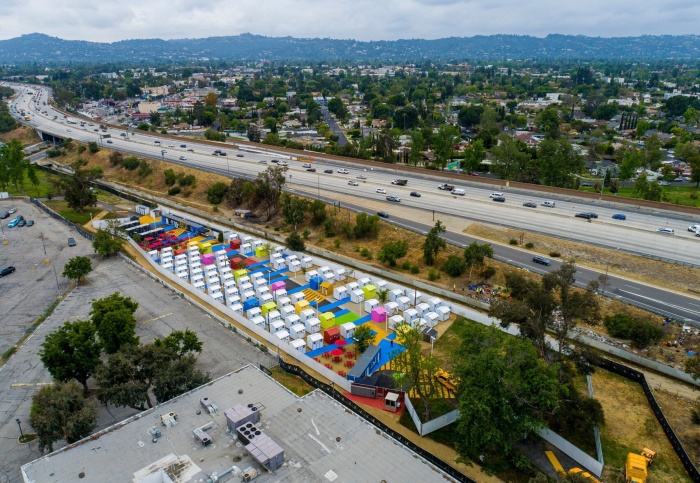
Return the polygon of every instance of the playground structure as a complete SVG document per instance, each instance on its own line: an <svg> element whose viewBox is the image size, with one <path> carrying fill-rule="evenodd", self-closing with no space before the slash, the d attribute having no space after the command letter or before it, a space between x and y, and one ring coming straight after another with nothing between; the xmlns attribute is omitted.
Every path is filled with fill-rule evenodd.
<svg viewBox="0 0 700 483"><path fill-rule="evenodd" d="M452 375L443 369L439 369L435 374L435 378L437 379L439 383L443 385L452 396L456 395L457 389L457 385L456 381Z"/></svg>
<svg viewBox="0 0 700 483"><path fill-rule="evenodd" d="M571 468L568 472L564 469L559 461L552 451L545 451L545 454L559 476L563 477L567 475L576 475L580 478L582 478L591 483L601 483L600 480L590 473L582 469L577 467Z"/></svg>
<svg viewBox="0 0 700 483"><path fill-rule="evenodd" d="M308 357L308 365L313 367L314 361L349 381L358 381L382 367L405 348L396 339L394 329L407 324L420 330L430 329L453 318L451 307L440 299L400 287L381 279L360 276L356 279L349 277L347 268L323 261L316 265L313 258L241 233L225 232L223 242L219 242L219 234L177 215L165 214L156 209L137 218L122 221L121 227L134 239L152 262L197 290L207 294L222 306L221 310L243 317L251 324L274 336L273 340L289 345L292 350ZM355 349L353 336L356 328L367 324L375 335L375 342L361 358ZM385 289L391 292L389 300L379 303L378 292Z"/></svg>

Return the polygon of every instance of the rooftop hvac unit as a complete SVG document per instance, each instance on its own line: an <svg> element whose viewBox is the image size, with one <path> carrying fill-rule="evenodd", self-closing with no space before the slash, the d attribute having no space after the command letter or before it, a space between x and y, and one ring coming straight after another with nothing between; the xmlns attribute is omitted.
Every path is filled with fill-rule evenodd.
<svg viewBox="0 0 700 483"><path fill-rule="evenodd" d="M242 482L247 483L251 481L256 478L259 474L258 470L251 467L245 470L242 476Z"/></svg>
<svg viewBox="0 0 700 483"><path fill-rule="evenodd" d="M194 438L200 442L204 447L208 446L212 443L212 439L211 438L205 431L200 428L195 428L197 429L193 430Z"/></svg>
<svg viewBox="0 0 700 483"><path fill-rule="evenodd" d="M200 400L200 405L211 414L218 412L218 406L215 404L209 398L205 397Z"/></svg>
<svg viewBox="0 0 700 483"><path fill-rule="evenodd" d="M169 413L164 415L161 415L161 422L163 426L170 427L174 426L177 422L178 417L177 417L176 413L172 412Z"/></svg>

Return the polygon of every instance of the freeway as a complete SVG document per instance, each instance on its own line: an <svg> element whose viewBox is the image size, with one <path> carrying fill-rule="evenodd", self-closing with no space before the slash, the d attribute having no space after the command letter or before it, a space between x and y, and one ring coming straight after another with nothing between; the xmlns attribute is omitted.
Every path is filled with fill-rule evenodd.
<svg viewBox="0 0 700 483"><path fill-rule="evenodd" d="M700 239L687 231L687 226L700 222L700 218L668 212L654 212L605 202L597 203L577 199L546 198L535 192L505 190L506 203L494 203L488 195L498 188L464 183L451 183L465 190L464 197L436 189L440 180L427 173L423 175L408 174L389 167L367 171L342 161L314 159L315 172L308 172L301 163L274 148L241 146L222 147L227 156L213 156L214 147L191 141L176 141L151 133L136 132L128 135L122 130L111 128L102 133L94 123L68 124L61 113L52 109L49 100L50 93L44 88L20 86L21 95L11 103L11 111L18 119L22 110L30 114L32 126L40 131L85 142L98 141L104 146L133 154L185 165L229 176L252 178L275 161L288 161L289 187L311 196L325 197L334 202L333 193L350 196L355 200L351 208L360 211L370 211L367 206L384 205L383 211L391 211L391 203L385 200L388 194L401 197L401 210L411 209L416 214L400 218L393 216L390 221L420 232L427 232L431 227L425 224L429 212L521 229L639 254L664 258L687 264L700 265L698 258ZM700 325L700 299L620 278L611 277L612 283L606 290L615 297L663 315ZM531 254L506 246L495 246L496 257L536 272L557 269L559 262L555 261L548 269L532 263ZM462 247L474 239L457 232L447 232L446 239ZM579 267L578 281L583 284L598 277L599 273ZM590 222L572 216L581 211L594 211L600 216ZM661 227L675 229L675 235L663 235L654 231ZM396 177L410 180L407 186L397 186L390 183ZM612 219L614 213L626 213L627 221ZM556 201L555 207L549 208L541 205L547 199ZM536 202L537 208L524 207L523 202ZM339 174L340 168L347 168L348 174ZM421 197L411 197L410 192L419 192ZM357 186L350 185L350 181L357 181ZM104 133L112 136L105 140ZM387 193L377 193L381 188Z"/></svg>

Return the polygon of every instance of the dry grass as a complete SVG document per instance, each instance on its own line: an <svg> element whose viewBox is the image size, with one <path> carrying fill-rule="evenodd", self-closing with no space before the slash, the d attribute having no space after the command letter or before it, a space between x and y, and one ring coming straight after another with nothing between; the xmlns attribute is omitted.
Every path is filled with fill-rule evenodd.
<svg viewBox="0 0 700 483"><path fill-rule="evenodd" d="M690 419L690 413L692 408L700 403L700 399L695 401L666 392L655 390L654 394L667 419L684 446L692 461L696 462L696 466L700 465L700 426L694 425Z"/></svg>
<svg viewBox="0 0 700 483"><path fill-rule="evenodd" d="M606 423L601 432L605 462L603 477L604 481L609 482L623 481L625 459L628 452L639 453L645 445L658 452L657 458L650 468L650 482L682 482L689 481L684 469L660 426L656 420L640 385L611 373L600 370L593 374L594 395L601 403L605 413Z"/></svg>
<svg viewBox="0 0 700 483"><path fill-rule="evenodd" d="M533 242L535 247L531 251L548 256L551 251L559 252L563 260L573 259L582 265L604 271L606 263L610 256L611 250L581 243L568 241L553 237L531 233L520 230L489 226L473 222L464 232L472 235L506 244L512 239L519 239L521 234L525 232L524 243ZM690 289L700 292L700 269L671 264L625 253L616 252L609 268L609 273L671 289L678 290L686 293ZM658 277L662 272L664 277Z"/></svg>
<svg viewBox="0 0 700 483"><path fill-rule="evenodd" d="M315 389L299 377L288 373L283 370L278 366L271 369L273 379L274 379L295 394L301 397L311 392Z"/></svg>
<svg viewBox="0 0 700 483"><path fill-rule="evenodd" d="M41 140L34 130L24 125L9 132L4 133L0 133L0 141L4 142L8 142L13 139L17 139L21 141L25 146L35 144L41 142Z"/></svg>

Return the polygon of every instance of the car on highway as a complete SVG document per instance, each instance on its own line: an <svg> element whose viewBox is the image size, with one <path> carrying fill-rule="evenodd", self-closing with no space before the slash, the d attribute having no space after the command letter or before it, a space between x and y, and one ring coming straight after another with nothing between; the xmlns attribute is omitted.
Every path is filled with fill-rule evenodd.
<svg viewBox="0 0 700 483"><path fill-rule="evenodd" d="M497 197L492 197L492 201L497 202L504 202L506 201L505 197L501 196L495 196Z"/></svg>
<svg viewBox="0 0 700 483"><path fill-rule="evenodd" d="M108 144L112 144L114 142L110 139L106 139L108 140L106 141Z"/></svg>
<svg viewBox="0 0 700 483"><path fill-rule="evenodd" d="M658 185L659 184L661 186L670 186L670 182L668 181L659 181Z"/></svg>
<svg viewBox="0 0 700 483"><path fill-rule="evenodd" d="M386 194L386 190L382 188L377 188L376 191L376 193L382 194Z"/></svg>
<svg viewBox="0 0 700 483"><path fill-rule="evenodd" d="M689 232L695 232L697 233L700 229L700 224L696 224L689 226L688 229Z"/></svg>
<svg viewBox="0 0 700 483"><path fill-rule="evenodd" d="M338 175L339 174L349 174L349 172L348 170L344 168L341 168L337 170Z"/></svg>
<svg viewBox="0 0 700 483"><path fill-rule="evenodd" d="M184 156L180 156L179 159L179 160L184 161L188 159Z"/></svg>
<svg viewBox="0 0 700 483"><path fill-rule="evenodd" d="M170 145L169 143L167 147L171 148L175 148L175 145L171 143Z"/></svg>
<svg viewBox="0 0 700 483"><path fill-rule="evenodd" d="M306 171L309 172L316 172L316 169L314 168L307 168Z"/></svg>
<svg viewBox="0 0 700 483"><path fill-rule="evenodd" d="M187 146L186 144L182 144L181 143L180 148L186 148Z"/></svg>
<svg viewBox="0 0 700 483"><path fill-rule="evenodd" d="M72 129L68 128L67 131L68 132L72 132Z"/></svg>
<svg viewBox="0 0 700 483"><path fill-rule="evenodd" d="M421 197L421 194L418 192L413 191L413 192L410 193L410 196L413 197Z"/></svg>
<svg viewBox="0 0 700 483"><path fill-rule="evenodd" d="M673 229L664 227L661 227L657 229L656 232L663 234L672 235L676 234L675 233Z"/></svg>
<svg viewBox="0 0 700 483"><path fill-rule="evenodd" d="M588 212L583 212L579 213L576 213L574 216L578 218L590 219L593 218L592 213Z"/></svg>
<svg viewBox="0 0 700 483"><path fill-rule="evenodd" d="M491 199L496 198L503 198L504 196L504 194L499 192L494 192L489 195Z"/></svg>
<svg viewBox="0 0 700 483"><path fill-rule="evenodd" d="M537 208L537 204L534 202L526 202L521 206L533 208Z"/></svg>
<svg viewBox="0 0 700 483"><path fill-rule="evenodd" d="M284 160L279 162L279 166L283 166L284 167L288 166L288 162Z"/></svg>
<svg viewBox="0 0 700 483"><path fill-rule="evenodd" d="M34 225L34 221L33 220L29 220L28 222L27 220L27 225L25 226L30 227Z"/></svg>
<svg viewBox="0 0 700 483"><path fill-rule="evenodd" d="M126 133L122 133L124 132L120 133L121 138L122 137L126 137Z"/></svg>
<svg viewBox="0 0 700 483"><path fill-rule="evenodd" d="M190 152L194 153L194 149L187 149L188 152Z"/></svg>
<svg viewBox="0 0 700 483"><path fill-rule="evenodd" d="M547 258L539 255L537 255L533 257L532 262L548 266L551 265L551 261Z"/></svg>
<svg viewBox="0 0 700 483"><path fill-rule="evenodd" d="M272 158L271 163L277 164L279 161L277 159L273 159Z"/></svg>
<svg viewBox="0 0 700 483"><path fill-rule="evenodd" d="M389 214L388 213L383 211L380 211L376 214L380 217L385 218L389 218Z"/></svg>
<svg viewBox="0 0 700 483"><path fill-rule="evenodd" d="M304 168L310 168L312 167L311 163L303 163L302 166Z"/></svg>
<svg viewBox="0 0 700 483"><path fill-rule="evenodd" d="M258 161L258 164L267 164L267 160L263 160L265 159Z"/></svg>
<svg viewBox="0 0 700 483"><path fill-rule="evenodd" d="M333 170L331 169L327 169L323 171L325 172L323 173L329 174L333 174Z"/></svg>
<svg viewBox="0 0 700 483"><path fill-rule="evenodd" d="M219 156L227 156L227 153L222 151L222 152L219 153ZM239 157L243 157L243 155L238 155Z"/></svg>
<svg viewBox="0 0 700 483"><path fill-rule="evenodd" d="M74 238L68 238L68 245L69 247L73 247L76 246L76 242L75 242Z"/></svg>
<svg viewBox="0 0 700 483"><path fill-rule="evenodd" d="M621 220L626 220L626 215L624 214L614 214L613 216L612 214L612 219Z"/></svg>
<svg viewBox="0 0 700 483"><path fill-rule="evenodd" d="M4 268L0 271L0 277L3 277L12 273L16 271L15 267L11 266Z"/></svg>
<svg viewBox="0 0 700 483"><path fill-rule="evenodd" d="M391 195L390 195L386 197L386 200L392 202L399 202L401 201L399 197Z"/></svg>
<svg viewBox="0 0 700 483"><path fill-rule="evenodd" d="M357 181L351 180L348 183L348 185L353 186L359 186L359 183Z"/></svg>
<svg viewBox="0 0 700 483"><path fill-rule="evenodd" d="M362 174L360 175L358 175L357 178L358 179L366 180L367 178L367 176Z"/></svg>

